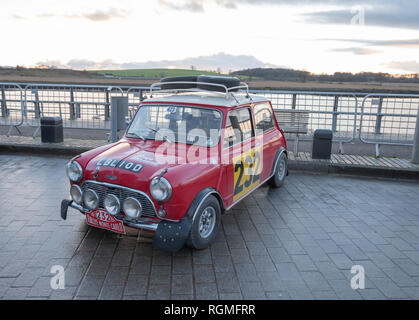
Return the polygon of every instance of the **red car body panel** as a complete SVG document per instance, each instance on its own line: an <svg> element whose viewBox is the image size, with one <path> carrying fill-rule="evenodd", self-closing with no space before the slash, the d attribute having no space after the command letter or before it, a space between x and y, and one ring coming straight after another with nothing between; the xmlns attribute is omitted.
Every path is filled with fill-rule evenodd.
<svg viewBox="0 0 419 320"><path fill-rule="evenodd" d="M177 221L183 218L191 204L200 191L208 187L214 189L219 195L222 208L227 209L249 193L245 194L239 199L234 198L234 168L231 161L242 153L257 148L263 148L263 165L259 180L252 188L256 188L271 176L276 155L280 148L287 148L285 138L275 121L275 128L256 138L255 137L243 143L242 151L231 149L223 150L224 129L222 132L219 143L212 148L199 148L195 146L178 143L171 143L175 150L169 148L168 154L176 159L175 163L158 163L153 158L155 149L167 142L160 141L135 139L124 137L118 142L91 150L80 155L76 160L84 170L83 179L77 183L81 185L85 180L95 180L123 186L145 192L152 200L156 209L159 210L159 203L153 199L150 193L150 181L168 167L168 170L163 176L171 183L173 191L172 196L163 206L167 213L166 219ZM191 106L214 108L221 111L223 115L222 128L225 128L226 120L228 112L235 109L245 107L253 109L254 104L249 104L231 107L188 103L169 103L165 101L156 101L150 102L144 101L139 107L149 104ZM137 173L113 167L105 166L97 170L97 163L102 159L108 159L128 161L142 164L143 168ZM199 149L200 155L205 159L205 163L185 163L185 155L196 150ZM227 152L230 162L222 163L222 154ZM253 127L255 122L254 116L252 111ZM272 112L275 117L272 107L269 102Z"/></svg>

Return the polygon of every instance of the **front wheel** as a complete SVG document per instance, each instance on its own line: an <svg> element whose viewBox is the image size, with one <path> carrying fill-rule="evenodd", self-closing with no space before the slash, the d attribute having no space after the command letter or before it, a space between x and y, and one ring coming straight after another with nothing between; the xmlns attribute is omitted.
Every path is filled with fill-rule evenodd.
<svg viewBox="0 0 419 320"><path fill-rule="evenodd" d="M200 207L198 212L196 213L187 242L187 245L193 248L198 249L204 249L210 246L215 240L217 234L219 230L221 221L221 210L220 205L218 201L214 196L210 195L205 200Z"/></svg>
<svg viewBox="0 0 419 320"><path fill-rule="evenodd" d="M282 152L277 162L274 174L268 181L268 184L272 187L278 188L282 186L285 180L288 170L287 158L286 153Z"/></svg>

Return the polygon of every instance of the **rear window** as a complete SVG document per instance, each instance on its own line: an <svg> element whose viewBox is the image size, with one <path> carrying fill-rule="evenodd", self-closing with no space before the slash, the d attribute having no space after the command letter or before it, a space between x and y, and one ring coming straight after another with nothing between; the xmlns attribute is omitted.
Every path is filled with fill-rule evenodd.
<svg viewBox="0 0 419 320"><path fill-rule="evenodd" d="M272 113L271 106L267 103L263 103L261 104L257 104L254 108L254 114L255 118L256 130L265 132L270 130L275 127L274 123L274 119Z"/></svg>

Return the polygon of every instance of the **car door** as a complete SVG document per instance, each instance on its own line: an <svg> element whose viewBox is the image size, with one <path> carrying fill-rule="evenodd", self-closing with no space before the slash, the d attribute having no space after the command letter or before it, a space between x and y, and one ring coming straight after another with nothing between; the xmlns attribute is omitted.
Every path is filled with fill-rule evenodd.
<svg viewBox="0 0 419 320"><path fill-rule="evenodd" d="M259 103L253 106L253 110L256 138L256 147L259 147L261 154L262 167L261 174L262 180L269 178L272 172L272 168L276 153L280 146L280 142L278 132L275 125L275 121L272 112L272 108L268 102Z"/></svg>
<svg viewBox="0 0 419 320"><path fill-rule="evenodd" d="M258 156L258 152L255 148L255 138L253 122L250 106L235 109L228 112L226 120L225 131L223 143L223 150L228 157L229 161L225 168L225 176L227 180L225 185L227 189L227 206L229 206L242 198L260 184L260 174L258 170L258 166L260 167L261 163L257 161Z"/></svg>

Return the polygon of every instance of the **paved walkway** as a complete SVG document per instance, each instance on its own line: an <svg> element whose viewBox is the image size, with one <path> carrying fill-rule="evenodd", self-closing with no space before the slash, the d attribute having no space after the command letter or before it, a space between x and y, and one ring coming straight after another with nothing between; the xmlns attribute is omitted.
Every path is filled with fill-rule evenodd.
<svg viewBox="0 0 419 320"><path fill-rule="evenodd" d="M135 231L123 237L86 226L82 214L70 208L67 221L62 221L59 215L60 200L68 195L69 184L64 172L64 166L68 157L2 154L0 161L0 299L243 299L419 299L419 184L413 182L346 177L339 175L322 175L292 172L281 189L273 189L263 186L222 217L222 229L214 245L207 250L195 251L186 248L175 254L166 253L152 248L148 238L144 238ZM51 290L51 268L56 264L65 268L65 290ZM365 271L365 289L353 290L350 285L351 269L355 265L361 265Z"/></svg>

